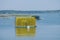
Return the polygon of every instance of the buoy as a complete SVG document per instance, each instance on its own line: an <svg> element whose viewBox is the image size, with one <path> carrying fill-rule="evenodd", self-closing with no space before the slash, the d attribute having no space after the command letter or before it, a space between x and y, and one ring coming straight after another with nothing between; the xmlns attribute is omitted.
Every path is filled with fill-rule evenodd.
<svg viewBox="0 0 60 40"><path fill-rule="evenodd" d="M30 29L30 26L27 26L27 30L29 33Z"/></svg>

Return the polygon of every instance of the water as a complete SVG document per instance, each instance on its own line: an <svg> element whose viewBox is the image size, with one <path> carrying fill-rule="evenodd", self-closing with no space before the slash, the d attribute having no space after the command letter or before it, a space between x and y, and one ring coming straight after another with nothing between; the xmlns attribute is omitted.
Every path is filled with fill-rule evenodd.
<svg viewBox="0 0 60 40"><path fill-rule="evenodd" d="M0 40L60 40L60 13L41 13L40 15L39 13L41 20L37 20L36 22L37 28L36 26L36 31L35 36L24 36L20 37L22 36L18 37L16 36L15 27L15 17L3 18L0 17Z"/></svg>

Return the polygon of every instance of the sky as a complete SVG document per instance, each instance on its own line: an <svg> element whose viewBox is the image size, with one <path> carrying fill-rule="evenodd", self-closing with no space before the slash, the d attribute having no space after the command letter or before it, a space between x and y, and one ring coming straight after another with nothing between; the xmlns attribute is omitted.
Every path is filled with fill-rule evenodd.
<svg viewBox="0 0 60 40"><path fill-rule="evenodd" d="M60 10L60 0L0 0L0 10Z"/></svg>

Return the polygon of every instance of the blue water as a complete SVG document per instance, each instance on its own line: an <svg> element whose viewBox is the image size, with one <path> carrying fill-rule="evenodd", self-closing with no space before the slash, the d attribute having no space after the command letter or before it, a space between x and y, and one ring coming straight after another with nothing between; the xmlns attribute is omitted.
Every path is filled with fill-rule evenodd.
<svg viewBox="0 0 60 40"><path fill-rule="evenodd" d="M41 13L40 15L39 13L41 20L36 20L36 25L37 25L36 29L36 33L35 36L27 37L28 36L24 37L18 37L16 36L15 27L15 17L3 18L0 17L0 40L60 40L60 13Z"/></svg>

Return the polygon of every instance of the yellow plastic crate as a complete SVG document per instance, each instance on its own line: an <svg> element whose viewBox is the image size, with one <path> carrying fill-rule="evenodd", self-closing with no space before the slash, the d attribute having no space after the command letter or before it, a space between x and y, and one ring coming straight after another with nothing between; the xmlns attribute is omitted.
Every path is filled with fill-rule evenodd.
<svg viewBox="0 0 60 40"><path fill-rule="evenodd" d="M16 27L21 26L19 27L30 26L36 26L36 18L34 17L16 17Z"/></svg>

